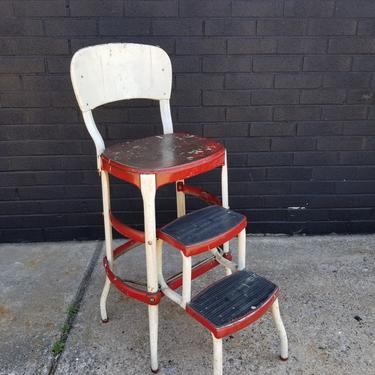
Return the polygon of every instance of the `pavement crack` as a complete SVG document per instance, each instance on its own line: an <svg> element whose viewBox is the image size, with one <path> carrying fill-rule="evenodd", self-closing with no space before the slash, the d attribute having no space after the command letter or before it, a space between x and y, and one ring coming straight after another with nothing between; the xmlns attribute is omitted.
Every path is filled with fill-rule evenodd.
<svg viewBox="0 0 375 375"><path fill-rule="evenodd" d="M53 344L52 351L54 355L49 364L47 375L53 375L57 369L60 358L64 351L66 342L72 329L77 315L80 309L82 302L91 279L91 277L97 263L103 247L103 242L99 242L97 245L80 283L76 293L72 301L67 310L67 315L65 321L61 330L61 334L59 340Z"/></svg>

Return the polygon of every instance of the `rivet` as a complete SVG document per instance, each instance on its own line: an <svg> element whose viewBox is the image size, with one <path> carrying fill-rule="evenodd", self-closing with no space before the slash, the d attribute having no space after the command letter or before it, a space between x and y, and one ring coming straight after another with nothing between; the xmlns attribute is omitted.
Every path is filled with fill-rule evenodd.
<svg viewBox="0 0 375 375"><path fill-rule="evenodd" d="M155 302L155 299L154 298L150 298L150 302Z"/></svg>
<svg viewBox="0 0 375 375"><path fill-rule="evenodd" d="M147 243L148 245L152 245L152 241L148 241Z"/></svg>

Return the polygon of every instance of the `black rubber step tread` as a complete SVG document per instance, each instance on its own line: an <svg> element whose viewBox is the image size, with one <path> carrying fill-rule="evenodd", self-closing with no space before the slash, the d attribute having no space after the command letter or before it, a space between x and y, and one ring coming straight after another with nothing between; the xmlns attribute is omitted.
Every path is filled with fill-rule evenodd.
<svg viewBox="0 0 375 375"><path fill-rule="evenodd" d="M202 292L192 299L189 306L198 313L217 327L223 327L249 314L254 312L266 302L278 288L276 285L264 278L248 271L238 271L231 275L224 278Z"/></svg>
<svg viewBox="0 0 375 375"><path fill-rule="evenodd" d="M245 218L243 215L218 205L213 205L194 211L173 221L160 229L160 232L165 234L171 237L186 247L205 242L226 232L240 224Z"/></svg>

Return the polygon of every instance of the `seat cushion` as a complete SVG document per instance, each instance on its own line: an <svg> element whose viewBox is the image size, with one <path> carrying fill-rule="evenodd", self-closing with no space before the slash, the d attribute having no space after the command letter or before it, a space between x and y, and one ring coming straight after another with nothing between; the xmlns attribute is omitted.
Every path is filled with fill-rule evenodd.
<svg viewBox="0 0 375 375"><path fill-rule="evenodd" d="M225 150L223 145L211 139L204 138L193 135L181 133L168 134L153 136L132 141L117 144L107 147L101 156L104 171L106 170L115 175L126 180L131 178L127 175L132 175L135 180L134 175L147 174L156 174L158 186L180 179L187 178L207 171L224 164Z"/></svg>
<svg viewBox="0 0 375 375"><path fill-rule="evenodd" d="M199 210L194 211L177 219L161 228L158 233L158 237L163 240L182 251L187 256L195 255L219 246L228 241L239 233L246 225L246 218L241 214L217 205L212 205Z"/></svg>

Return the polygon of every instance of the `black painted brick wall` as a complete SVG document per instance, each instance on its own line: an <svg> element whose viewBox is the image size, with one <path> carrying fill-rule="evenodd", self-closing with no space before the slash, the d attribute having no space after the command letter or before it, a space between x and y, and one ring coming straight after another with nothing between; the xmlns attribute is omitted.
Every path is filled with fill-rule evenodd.
<svg viewBox="0 0 375 375"><path fill-rule="evenodd" d="M136 42L160 45L170 54L175 72L172 103L176 130L217 138L224 142L229 151L231 206L249 215L249 232L319 233L342 232L373 232L375 228L375 79L375 0L216 0L208 1L168 0L141 1L105 0L1 0L0 5L0 171L0 241L83 239L103 237L99 178L95 171L94 149L81 120L73 95L69 77L69 65L72 54L81 47L104 42ZM125 139L145 136L161 131L158 108L150 102L116 103L94 112L108 143ZM138 226L142 221L139 193L132 187L117 183L112 188L114 210L122 212L125 219ZM164 222L174 216L173 190L163 188L158 197L159 221ZM219 173L212 173L197 180L207 188L218 192Z"/></svg>

